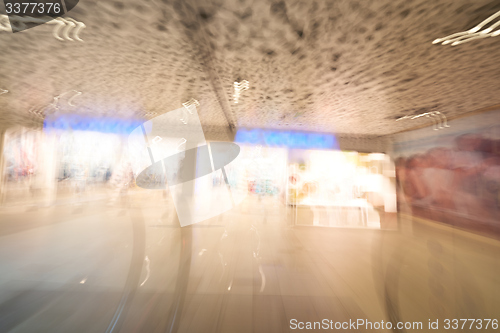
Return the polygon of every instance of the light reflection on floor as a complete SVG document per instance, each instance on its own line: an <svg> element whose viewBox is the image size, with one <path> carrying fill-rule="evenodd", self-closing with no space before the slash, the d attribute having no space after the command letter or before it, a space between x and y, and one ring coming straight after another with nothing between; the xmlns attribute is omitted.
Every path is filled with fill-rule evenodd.
<svg viewBox="0 0 500 333"><path fill-rule="evenodd" d="M381 229L325 228L310 226L294 226L294 221L308 225L307 214L290 219L295 210L275 200L250 196L237 208L205 222L180 229L170 201L165 202L161 192L134 191L113 206L107 206L104 200L88 201L77 205L65 204L28 211L24 206L1 209L0 272L0 331L31 332L103 332L107 331L140 332L290 332L290 320L307 321L365 319L373 321L390 320L427 322L431 319L458 318L494 318L499 312L500 247L498 242L446 227L412 220L406 217L385 216L379 212Z"/></svg>

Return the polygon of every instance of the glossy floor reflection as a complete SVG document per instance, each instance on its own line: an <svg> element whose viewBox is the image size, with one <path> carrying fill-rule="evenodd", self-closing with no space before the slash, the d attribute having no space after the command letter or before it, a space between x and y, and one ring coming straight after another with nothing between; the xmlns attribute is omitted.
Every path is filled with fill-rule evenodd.
<svg viewBox="0 0 500 333"><path fill-rule="evenodd" d="M292 332L290 321L313 322L325 319L342 322L352 320L422 322L425 330L428 320L440 320L440 331L444 330L441 320L457 318L495 319L500 311L500 242L443 226L399 216L395 230L393 221L380 220L391 225L389 229L359 229L295 226L289 217L293 212L278 200L248 196L240 206L213 219L180 229L171 201L165 201L161 192L134 190L112 206L104 200L86 201L80 204L63 204L26 211L26 206L3 207L1 211L0 270L0 332ZM356 331L391 331L360 328Z"/></svg>

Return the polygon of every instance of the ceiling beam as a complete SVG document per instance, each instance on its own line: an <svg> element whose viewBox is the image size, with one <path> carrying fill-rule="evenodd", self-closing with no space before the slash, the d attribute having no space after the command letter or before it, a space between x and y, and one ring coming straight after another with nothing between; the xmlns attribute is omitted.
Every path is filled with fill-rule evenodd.
<svg viewBox="0 0 500 333"><path fill-rule="evenodd" d="M228 97L226 93L222 82L215 66L213 49L208 40L204 27L205 24L202 20L198 10L196 1L177 0L174 7L180 20L183 20L185 35L192 43L198 47L198 60L202 65L204 71L207 75L218 103L228 124L229 136L236 131L236 122L233 117Z"/></svg>

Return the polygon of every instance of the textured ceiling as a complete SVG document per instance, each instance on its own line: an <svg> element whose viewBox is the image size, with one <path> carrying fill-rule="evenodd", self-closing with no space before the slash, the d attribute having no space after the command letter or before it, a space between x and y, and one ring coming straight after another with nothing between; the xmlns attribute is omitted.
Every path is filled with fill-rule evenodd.
<svg viewBox="0 0 500 333"><path fill-rule="evenodd" d="M74 89L84 93L74 99L75 108L61 101L62 109L73 112L116 114L123 116L153 112L160 114L181 107L181 103L195 97L200 102L199 113L203 127L252 127L283 128L365 135L385 135L423 124L429 119L395 121L397 117L434 110L452 116L500 103L500 68L498 61L500 38L489 38L453 47L430 44L433 39L470 28L500 9L500 1L472 0L419 0L333 1L199 0L99 1L82 0L67 16L87 24L80 34L84 42L56 40L52 35L53 25L43 25L18 33L0 32L0 88L10 91L0 96L0 121L5 125L27 123L31 120L28 110L36 106L48 105L56 95ZM237 105L232 99L234 80L249 80L251 89L243 92Z"/></svg>

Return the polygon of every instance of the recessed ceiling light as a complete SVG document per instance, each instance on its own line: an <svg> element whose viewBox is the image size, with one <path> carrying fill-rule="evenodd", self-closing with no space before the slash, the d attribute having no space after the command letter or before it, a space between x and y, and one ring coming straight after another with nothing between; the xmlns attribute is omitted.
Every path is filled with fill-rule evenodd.
<svg viewBox="0 0 500 333"><path fill-rule="evenodd" d="M427 112L415 115L415 116L406 115L395 120L398 121L408 119L412 120L417 119L423 117L429 118L433 121L434 125L434 130L438 130L450 127L447 123L447 119L445 115L442 113L438 111L430 111L432 112Z"/></svg>
<svg viewBox="0 0 500 333"><path fill-rule="evenodd" d="M240 95L242 91L250 89L249 88L249 82L246 80L244 80L240 82L234 82L234 96L233 94L234 99L234 103L237 104L239 100Z"/></svg>
<svg viewBox="0 0 500 333"><path fill-rule="evenodd" d="M34 17L13 15L8 17L5 15L0 15L0 31L14 31L23 30L27 27L25 23L51 24L55 24L53 32L53 36L57 39L62 41L66 40L71 41L77 40L83 42L79 35L82 29L86 28L86 25L82 22L77 21L71 18L65 18L59 17L48 21L44 19ZM12 25L11 22L18 25L18 29L12 29Z"/></svg>

